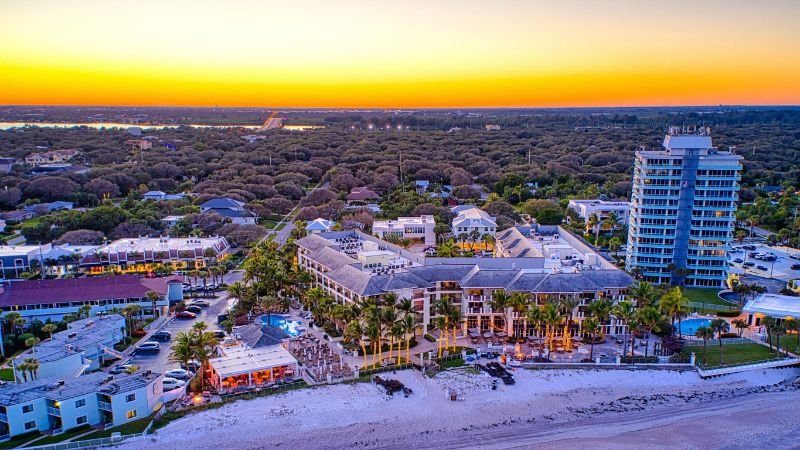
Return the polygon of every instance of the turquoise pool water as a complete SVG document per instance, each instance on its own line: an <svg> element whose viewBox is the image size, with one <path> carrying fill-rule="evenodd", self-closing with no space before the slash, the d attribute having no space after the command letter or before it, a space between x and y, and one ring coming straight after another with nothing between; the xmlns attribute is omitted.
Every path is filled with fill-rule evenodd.
<svg viewBox="0 0 800 450"><path fill-rule="evenodd" d="M262 317L262 324L272 326L280 329L290 336L293 337L299 336L304 330L301 320L290 320L285 316L272 314L268 320L267 316Z"/></svg>
<svg viewBox="0 0 800 450"><path fill-rule="evenodd" d="M685 335L693 336L698 328L702 326L707 326L711 323L710 319L695 318L697 319L685 319L681 321L680 328L680 334ZM675 324L676 332L678 329L678 323Z"/></svg>

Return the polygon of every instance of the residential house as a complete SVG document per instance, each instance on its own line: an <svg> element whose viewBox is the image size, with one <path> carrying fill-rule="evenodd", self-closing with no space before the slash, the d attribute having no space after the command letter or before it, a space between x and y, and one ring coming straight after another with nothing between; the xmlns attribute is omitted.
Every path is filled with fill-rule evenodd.
<svg viewBox="0 0 800 450"><path fill-rule="evenodd" d="M351 191L346 198L348 204L352 204L355 203L359 204L363 204L367 203L372 200L377 200L381 198L377 193L370 189L366 187L354 187Z"/></svg>
<svg viewBox="0 0 800 450"><path fill-rule="evenodd" d="M162 191L149 191L143 195L143 200L161 201L182 200L186 198L186 194L182 193L174 194L168 194Z"/></svg>
<svg viewBox="0 0 800 450"><path fill-rule="evenodd" d="M416 180L415 183L415 188L417 193L421 195L427 192L430 182L427 180Z"/></svg>
<svg viewBox="0 0 800 450"><path fill-rule="evenodd" d="M15 221L19 222L33 218L34 214L32 211L24 210L17 210L13 211L2 213L2 218L7 221Z"/></svg>
<svg viewBox="0 0 800 450"><path fill-rule="evenodd" d="M173 228L178 222L182 220L185 216L181 215L170 215L161 219L161 222L169 229Z"/></svg>
<svg viewBox="0 0 800 450"><path fill-rule="evenodd" d="M51 164L62 164L67 162L79 154L79 151L75 149L65 149L61 150L54 150L28 155L25 159L26 164L34 167Z"/></svg>
<svg viewBox="0 0 800 450"><path fill-rule="evenodd" d="M66 210L70 210L74 208L74 203L65 201L54 201L56 202L43 203L28 205L23 208L24 211L29 211L35 215L40 214L47 214L56 211Z"/></svg>
<svg viewBox="0 0 800 450"><path fill-rule="evenodd" d="M131 304L137 304L140 308L143 316L153 316L153 304L146 294L150 291L155 291L158 295L155 305L159 313L166 313L170 300L183 298L182 278L177 276L162 278L146 278L133 275L118 275L112 276L35 280L8 282L0 285L0 309L4 312L17 312L26 320L55 321L63 320L64 315L77 313L85 304L91 307L91 315L113 312Z"/></svg>
<svg viewBox="0 0 800 450"><path fill-rule="evenodd" d="M0 172L4 173L8 173L12 171L13 167L16 163L16 159L14 158L0 157Z"/></svg>
<svg viewBox="0 0 800 450"><path fill-rule="evenodd" d="M6 384L0 387L0 438L9 438L36 431L60 434L75 428L87 425L98 426L107 429L148 417L162 405L163 393L163 375L148 370L133 374L123 374L111 376L101 371L75 378L69 377L41 378L28 383L16 384Z"/></svg>
<svg viewBox="0 0 800 450"><path fill-rule="evenodd" d="M244 202L228 198L215 198L207 201L201 205L201 213L216 213L236 224L256 224L256 216L246 208Z"/></svg>
<svg viewBox="0 0 800 450"><path fill-rule="evenodd" d="M131 139L124 142L130 146L137 150L148 150L152 148L152 144L149 140L143 139Z"/></svg>
<svg viewBox="0 0 800 450"><path fill-rule="evenodd" d="M313 221L309 222L306 228L307 234L312 234L331 231L334 225L334 222L326 219L318 218Z"/></svg>
<svg viewBox="0 0 800 450"><path fill-rule="evenodd" d="M484 211L472 205L460 205L450 209L456 216L452 222L452 234L457 237L465 234L471 238L473 231L477 232L479 242L485 236L495 236L497 226L496 219Z"/></svg>
<svg viewBox="0 0 800 450"><path fill-rule="evenodd" d="M570 200L568 204L568 208L574 210L585 222L594 214L598 219L598 225L608 218L613 211L617 218L617 227L622 228L628 223L631 204L628 202L616 202L597 199L587 199L585 200Z"/></svg>

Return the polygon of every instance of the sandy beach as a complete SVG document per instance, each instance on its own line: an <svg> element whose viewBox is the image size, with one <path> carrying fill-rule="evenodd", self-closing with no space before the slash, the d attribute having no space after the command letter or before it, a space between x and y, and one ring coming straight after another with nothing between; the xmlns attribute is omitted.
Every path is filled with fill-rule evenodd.
<svg viewBox="0 0 800 450"><path fill-rule="evenodd" d="M560 448L739 448L791 448L800 441L800 416L795 412L800 387L793 383L800 374L798 369L752 371L702 381L695 372L603 370L516 370L516 386L499 385L497 391L491 391L491 379L485 374L476 375L462 369L443 372L430 380L411 370L385 375L399 380L415 391L408 399L402 395L387 398L379 386L367 383L326 386L248 401L242 401L182 418L144 439L125 443L124 448L254 449L272 447L307 448L544 448L556 445ZM456 392L460 400L451 402L446 392Z"/></svg>

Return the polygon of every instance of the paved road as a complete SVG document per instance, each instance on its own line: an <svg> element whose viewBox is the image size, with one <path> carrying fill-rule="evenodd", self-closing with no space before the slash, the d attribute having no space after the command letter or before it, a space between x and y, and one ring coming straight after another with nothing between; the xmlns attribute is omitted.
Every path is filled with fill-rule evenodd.
<svg viewBox="0 0 800 450"><path fill-rule="evenodd" d="M274 235L273 241L282 246L286 243L294 226L294 218L300 206L299 202L289 213L287 213L278 225L285 223L286 225L280 230L274 233L268 234L265 239L270 235ZM324 183L318 183L314 188L309 191L307 195L321 188L326 188L330 186L329 181Z"/></svg>

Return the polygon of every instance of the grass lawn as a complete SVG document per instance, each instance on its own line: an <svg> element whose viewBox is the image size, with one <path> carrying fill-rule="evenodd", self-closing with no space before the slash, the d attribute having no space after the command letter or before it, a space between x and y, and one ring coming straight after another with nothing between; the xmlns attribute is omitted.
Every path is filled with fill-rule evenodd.
<svg viewBox="0 0 800 450"><path fill-rule="evenodd" d="M91 428L88 424L68 431L64 433L58 435L50 436L45 437L34 442L29 445L31 446L35 446L51 444L58 443L85 433L91 430Z"/></svg>
<svg viewBox="0 0 800 450"><path fill-rule="evenodd" d="M691 302L704 303L731 306L733 305L717 296L719 290L715 289L691 288L684 288L683 291L685 295L689 300Z"/></svg>
<svg viewBox="0 0 800 450"><path fill-rule="evenodd" d="M96 431L82 438L81 440L97 439L110 437L114 433L119 433L123 435L142 433L151 421L153 416L148 416L148 417L134 421L109 429L101 431Z"/></svg>
<svg viewBox="0 0 800 450"><path fill-rule="evenodd" d="M14 382L15 380L13 370L12 368L3 368L1 369L0 370L0 380Z"/></svg>
<svg viewBox="0 0 800 450"><path fill-rule="evenodd" d="M779 359L775 352L770 352L769 347L754 343L748 343L746 344L723 344L723 357L725 366L734 366L774 359ZM706 366L703 366L703 346L688 346L684 348L683 353L686 357L692 352L696 353L696 361L698 366L706 368L714 368L721 367L719 363L720 355L718 344L709 343L707 347Z"/></svg>
<svg viewBox="0 0 800 450"><path fill-rule="evenodd" d="M0 449L9 449L18 448L23 446L32 440L38 438L43 435L40 432L36 431L35 432L23 434L13 438L7 441L0 443Z"/></svg>
<svg viewBox="0 0 800 450"><path fill-rule="evenodd" d="M465 363L463 359L459 358L455 359L442 362L439 366L443 369L458 367L462 367Z"/></svg>

